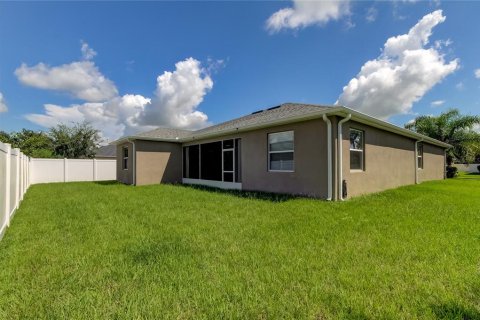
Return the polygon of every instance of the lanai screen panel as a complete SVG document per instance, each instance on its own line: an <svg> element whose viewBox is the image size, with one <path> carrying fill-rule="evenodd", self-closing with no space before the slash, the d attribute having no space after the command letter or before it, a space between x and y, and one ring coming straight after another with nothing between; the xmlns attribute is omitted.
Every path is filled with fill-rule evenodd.
<svg viewBox="0 0 480 320"><path fill-rule="evenodd" d="M201 167L201 180L207 180L222 181L222 141L209 143L202 144L200 154L201 159L200 163Z"/></svg>

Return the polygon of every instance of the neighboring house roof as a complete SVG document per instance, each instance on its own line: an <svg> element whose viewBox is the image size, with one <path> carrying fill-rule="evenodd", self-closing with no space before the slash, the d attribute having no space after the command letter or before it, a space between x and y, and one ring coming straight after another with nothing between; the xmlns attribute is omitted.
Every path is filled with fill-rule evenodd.
<svg viewBox="0 0 480 320"><path fill-rule="evenodd" d="M418 140L424 141L447 148L452 146L445 143L378 119L343 106L332 106L294 103L286 103L281 105L252 113L252 114L194 131L175 129L161 128L131 136L124 137L111 143L116 144L135 139L142 140L177 142L186 142L201 139L210 138L268 127L320 118L324 115L334 115L344 117L351 113L351 120L359 122L388 131L392 132Z"/></svg>
<svg viewBox="0 0 480 320"><path fill-rule="evenodd" d="M111 144L109 145L103 146L98 149L95 155L95 157L100 158L100 157L105 158L115 158L116 156L116 146Z"/></svg>

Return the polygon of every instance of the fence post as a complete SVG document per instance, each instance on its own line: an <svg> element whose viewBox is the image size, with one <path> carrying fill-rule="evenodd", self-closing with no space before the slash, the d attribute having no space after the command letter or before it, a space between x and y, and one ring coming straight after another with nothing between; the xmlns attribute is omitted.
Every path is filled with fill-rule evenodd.
<svg viewBox="0 0 480 320"><path fill-rule="evenodd" d="M6 148L6 161L5 188L5 205L6 225L9 226L10 224L10 193L11 165L11 145L9 144L5 144Z"/></svg>
<svg viewBox="0 0 480 320"><path fill-rule="evenodd" d="M93 181L96 181L97 179L97 162L95 158L93 160Z"/></svg>
<svg viewBox="0 0 480 320"><path fill-rule="evenodd" d="M67 182L67 160L68 159L64 158L64 182Z"/></svg>
<svg viewBox="0 0 480 320"><path fill-rule="evenodd" d="M16 170L15 174L16 178L16 187L15 194L16 192L15 199L15 208L17 209L19 208L20 198L20 164L21 166L20 157L20 149L18 148L15 149L16 153Z"/></svg>
<svg viewBox="0 0 480 320"><path fill-rule="evenodd" d="M24 168L23 164L24 162L23 158L24 156L22 152L21 151L19 156L20 158L20 177L19 181L20 187L20 200L23 200L24 190L24 182L23 184L24 178L23 180L24 174Z"/></svg>

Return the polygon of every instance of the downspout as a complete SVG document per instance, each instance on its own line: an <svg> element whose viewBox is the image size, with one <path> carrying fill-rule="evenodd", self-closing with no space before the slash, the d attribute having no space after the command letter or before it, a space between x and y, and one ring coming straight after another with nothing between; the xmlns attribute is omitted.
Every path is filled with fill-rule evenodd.
<svg viewBox="0 0 480 320"><path fill-rule="evenodd" d="M337 160L338 176L338 199L342 201L344 200L343 197L343 137L342 126L343 124L351 119L351 114L348 114L346 117L338 122L338 156Z"/></svg>
<svg viewBox="0 0 480 320"><path fill-rule="evenodd" d="M419 142L423 142L423 138L422 140L416 140L415 143L415 184L419 184L418 173L418 144ZM423 162L423 157L422 160Z"/></svg>
<svg viewBox="0 0 480 320"><path fill-rule="evenodd" d="M136 185L136 155L135 144L134 140L126 140L132 144L132 155L133 153L132 160L132 166L133 172L132 177L133 183L131 184Z"/></svg>
<svg viewBox="0 0 480 320"><path fill-rule="evenodd" d="M323 113L323 120L326 122L327 126L327 158L328 156L327 163L327 171L328 179L327 191L327 201L331 201L332 199L332 140L332 136L331 138L332 132L331 122L327 115Z"/></svg>

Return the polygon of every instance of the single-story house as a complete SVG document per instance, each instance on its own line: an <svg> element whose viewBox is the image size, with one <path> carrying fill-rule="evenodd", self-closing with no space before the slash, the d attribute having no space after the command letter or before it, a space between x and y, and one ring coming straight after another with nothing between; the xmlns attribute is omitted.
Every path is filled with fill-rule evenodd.
<svg viewBox="0 0 480 320"><path fill-rule="evenodd" d="M221 188L293 194L332 200L341 200L350 197L430 180L445 179L445 152L450 145L342 106L326 106L305 104L287 103L196 131L164 128L124 137L114 142L117 148L117 179L125 184L140 185L163 183L197 184Z"/></svg>

